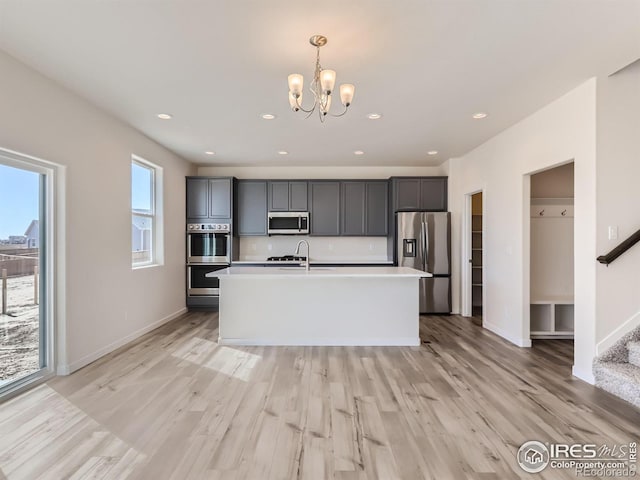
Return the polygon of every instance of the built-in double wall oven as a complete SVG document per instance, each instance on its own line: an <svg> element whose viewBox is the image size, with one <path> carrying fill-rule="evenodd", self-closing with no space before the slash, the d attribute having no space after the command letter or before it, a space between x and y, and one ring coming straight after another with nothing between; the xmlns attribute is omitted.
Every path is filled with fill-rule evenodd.
<svg viewBox="0 0 640 480"><path fill-rule="evenodd" d="M187 295L191 297L219 297L219 280L215 278L208 278L206 274L229 267L231 258L231 233L230 224L187 224Z"/></svg>

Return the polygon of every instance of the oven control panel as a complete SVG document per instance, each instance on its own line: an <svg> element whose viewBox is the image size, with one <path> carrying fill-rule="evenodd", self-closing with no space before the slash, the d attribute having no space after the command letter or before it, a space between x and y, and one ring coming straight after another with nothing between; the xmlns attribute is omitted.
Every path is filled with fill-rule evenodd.
<svg viewBox="0 0 640 480"><path fill-rule="evenodd" d="M215 224L212 223L208 224L187 224L187 232L201 231L199 232L210 231L224 233L230 232L230 224Z"/></svg>

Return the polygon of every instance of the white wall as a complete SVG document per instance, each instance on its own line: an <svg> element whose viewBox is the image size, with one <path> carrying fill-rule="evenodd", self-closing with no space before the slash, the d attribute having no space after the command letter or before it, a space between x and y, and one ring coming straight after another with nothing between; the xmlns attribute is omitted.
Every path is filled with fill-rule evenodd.
<svg viewBox="0 0 640 480"><path fill-rule="evenodd" d="M637 116L640 111L640 60L613 76L599 79L597 89L597 255L604 255L640 228L640 124ZM602 341L618 327L635 316L636 321L626 326L626 330L640 323L640 245L636 245L608 267L597 264L597 310L598 320L596 332L597 341ZM608 240L608 226L618 226L618 240Z"/></svg>
<svg viewBox="0 0 640 480"><path fill-rule="evenodd" d="M60 318L60 331L67 334L58 339L60 345L58 371L63 372L76 369L149 329L162 320L183 310L185 304L184 287L184 226L185 176L194 172L191 165L141 134L0 51L0 147L34 156L66 167L66 293L66 318ZM131 271L130 162L133 153L164 167L165 262L163 266Z"/></svg>
<svg viewBox="0 0 640 480"><path fill-rule="evenodd" d="M434 167L378 167L374 166L368 167L348 166L342 167L328 166L308 167L304 166L296 167L285 166L263 167L240 166L236 167L210 166L199 166L197 174L201 176L234 176L241 179L384 179L394 176L436 176L447 175L446 165Z"/></svg>
<svg viewBox="0 0 640 480"><path fill-rule="evenodd" d="M529 301L529 207L530 183L527 175L571 160L575 160L575 279L576 325L574 374L588 381L592 381L591 364L595 348L595 190L596 186L595 145L595 104L596 82L592 79L460 158L449 160L449 203L452 214L452 249L460 254L453 256L453 268L454 310L460 309L461 240L462 215L465 194L483 189L485 213L484 221L485 289L484 326L519 345L529 345L528 305Z"/></svg>

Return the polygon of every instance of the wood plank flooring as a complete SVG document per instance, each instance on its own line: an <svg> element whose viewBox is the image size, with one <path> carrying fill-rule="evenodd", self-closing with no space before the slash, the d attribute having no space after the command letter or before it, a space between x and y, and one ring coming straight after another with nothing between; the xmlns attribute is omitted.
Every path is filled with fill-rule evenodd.
<svg viewBox="0 0 640 480"><path fill-rule="evenodd" d="M70 376L57 378L0 406L0 479L256 479L328 479L351 480L376 479L492 479L531 478L516 465L515 453L523 441L613 443L637 441L640 433L640 411L600 390L571 377L572 343L568 341L539 341L530 349L519 349L461 316L421 318L422 347L230 347L217 345L217 314L189 313ZM546 470L537 476L542 479L575 478L573 472Z"/></svg>

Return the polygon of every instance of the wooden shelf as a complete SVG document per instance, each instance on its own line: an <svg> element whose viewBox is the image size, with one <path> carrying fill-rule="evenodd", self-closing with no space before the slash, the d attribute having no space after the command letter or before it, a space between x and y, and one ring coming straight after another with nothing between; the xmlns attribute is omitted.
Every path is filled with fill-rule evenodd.
<svg viewBox="0 0 640 480"><path fill-rule="evenodd" d="M481 266L472 266L472 268L480 269L484 268Z"/></svg>
<svg viewBox="0 0 640 480"><path fill-rule="evenodd" d="M481 284L472 284L472 287L481 287L484 285L480 283Z"/></svg>

